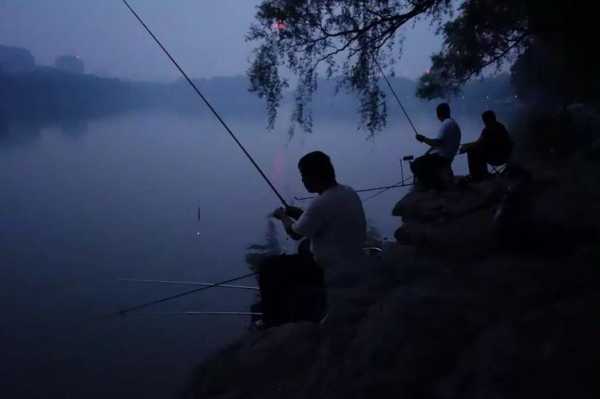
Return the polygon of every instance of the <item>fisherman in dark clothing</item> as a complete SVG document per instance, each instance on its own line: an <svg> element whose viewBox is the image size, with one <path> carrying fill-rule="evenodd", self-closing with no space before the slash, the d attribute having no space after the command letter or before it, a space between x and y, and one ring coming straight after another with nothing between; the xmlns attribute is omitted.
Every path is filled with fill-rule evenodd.
<svg viewBox="0 0 600 399"><path fill-rule="evenodd" d="M465 144L461 146L460 153L467 153L469 172L472 180L476 182L484 179L490 176L487 168L487 164L498 166L507 162L512 152L513 144L511 139L504 125L497 121L495 113L489 109L482 114L482 119L485 126L478 140L474 142Z"/></svg>

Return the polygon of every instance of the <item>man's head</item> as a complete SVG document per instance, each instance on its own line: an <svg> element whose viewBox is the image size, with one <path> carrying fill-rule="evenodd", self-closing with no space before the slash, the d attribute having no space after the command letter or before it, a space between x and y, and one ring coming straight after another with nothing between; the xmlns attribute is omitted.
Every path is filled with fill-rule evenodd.
<svg viewBox="0 0 600 399"><path fill-rule="evenodd" d="M320 151L315 151L307 154L300 159L298 165L302 178L303 183L309 193L320 193L335 184L336 184L335 171L329 157L324 153Z"/></svg>
<svg viewBox="0 0 600 399"><path fill-rule="evenodd" d="M441 103L436 107L436 112L437 116L440 121L444 121L446 119L450 118L451 114L450 109L450 107L448 103Z"/></svg>
<svg viewBox="0 0 600 399"><path fill-rule="evenodd" d="M496 116L494 112L490 110L488 110L482 113L482 119L485 125L485 126L489 126L496 122Z"/></svg>

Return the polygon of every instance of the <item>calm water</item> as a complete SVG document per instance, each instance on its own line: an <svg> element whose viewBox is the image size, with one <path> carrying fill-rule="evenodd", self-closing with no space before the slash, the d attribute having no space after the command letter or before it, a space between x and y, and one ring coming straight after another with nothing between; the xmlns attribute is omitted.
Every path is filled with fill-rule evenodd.
<svg viewBox="0 0 600 399"><path fill-rule="evenodd" d="M122 308L183 291L189 287L156 286L119 282L118 278L130 278L217 281L248 272L244 261L247 245L264 242L268 213L280 204L220 126L208 115L193 116L148 111L53 127L5 126L0 134L0 287L2 320L0 335L2 397L125 397L164 398L175 394L184 384L193 366L246 330L249 321L242 318L161 315L157 312L192 310L246 311L253 300L252 293L215 289L155 306L130 316L96 319ZM285 127L266 133L263 120L251 120L225 115L234 130L286 198L305 195L296 168L298 158L305 153L320 148L331 155L340 181L356 188L392 184L400 180L399 156L424 152L425 147L414 140L404 119L391 119L388 129L372 140L356 130L356 121L317 120L313 134L296 133L290 140ZM404 191L394 189L364 204L369 221L384 236L390 237L400 221L390 216L391 209ZM478 117L457 116L463 128L463 142L475 136L481 127ZM427 113L414 121L425 132L433 132L439 123ZM463 156L454 163L455 171L464 172L466 161ZM291 247L280 232L283 246Z"/></svg>

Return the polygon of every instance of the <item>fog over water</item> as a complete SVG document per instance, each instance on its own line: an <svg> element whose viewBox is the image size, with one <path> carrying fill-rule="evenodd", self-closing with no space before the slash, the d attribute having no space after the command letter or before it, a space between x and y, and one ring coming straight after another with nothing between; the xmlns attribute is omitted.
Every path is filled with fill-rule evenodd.
<svg viewBox="0 0 600 399"><path fill-rule="evenodd" d="M63 54L78 55L86 64L86 70L97 75L141 80L170 81L179 78L177 71L170 66L160 51L128 12L121 0L51 0L0 0L0 45L12 45L29 49L40 65L52 65L56 57ZM195 77L227 76L245 73L253 45L244 41L244 37L253 21L260 0L179 0L175 3L162 0L130 0L131 5L136 9L190 74ZM406 55L398 67L398 75L414 78L423 73L430 65L430 54L440 49L441 41L426 18L413 25L400 30L407 36L403 46Z"/></svg>
<svg viewBox="0 0 600 399"><path fill-rule="evenodd" d="M1 289L3 293L0 350L4 356L1 371L18 397L52 396L95 397L125 396L140 397L166 397L182 387L193 366L243 332L249 321L242 318L166 316L152 313L185 310L246 311L254 299L252 292L214 289L176 300L128 316L97 320L102 316L122 308L183 291L190 287L145 285L116 281L123 278L217 281L248 272L244 257L250 244L264 243L269 213L280 203L223 129L205 112L190 114L161 111L141 111L51 127L19 125L4 126L0 139L0 217ZM368 141L365 131L357 131L355 118L315 118L315 132L287 136L287 118L272 132L264 130L264 118L237 117L231 112L227 121L286 198L302 206L294 197L306 195L297 172L297 160L304 153L320 148L331 155L340 182L359 188L391 184L400 180L399 158L404 154L419 154L426 149L415 141L404 118L393 114L387 129ZM388 238L400 222L391 216L391 208L404 192L396 188L364 203L368 221ZM482 126L477 115L457 115L465 141L476 136ZM424 132L434 132L438 124L431 104L422 114L414 115L416 125ZM455 172L465 171L465 158L460 156L454 164ZM289 251L294 247L278 230L280 241Z"/></svg>

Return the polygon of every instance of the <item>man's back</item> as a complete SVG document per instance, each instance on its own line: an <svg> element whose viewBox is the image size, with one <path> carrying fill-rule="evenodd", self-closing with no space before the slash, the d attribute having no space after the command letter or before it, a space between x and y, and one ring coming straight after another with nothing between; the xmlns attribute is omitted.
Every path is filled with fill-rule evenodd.
<svg viewBox="0 0 600 399"><path fill-rule="evenodd" d="M325 191L311 203L309 207L293 226L294 230L310 239L312 243L312 250L318 263L322 266L328 266L332 263L348 260L360 255L362 246L366 238L366 220L361 200L352 188L339 184Z"/></svg>
<svg viewBox="0 0 600 399"><path fill-rule="evenodd" d="M497 121L490 124L483 129L480 140L481 140L485 150L489 157L493 158L493 160L499 159L498 160L507 158L510 154L512 150L513 144L507 130L503 124Z"/></svg>
<svg viewBox="0 0 600 399"><path fill-rule="evenodd" d="M460 145L461 137L461 131L459 126L455 120L451 118L447 118L442 123L439 129L437 139L441 140L442 144L433 148L431 152L433 154L437 154L451 161L454 159Z"/></svg>

